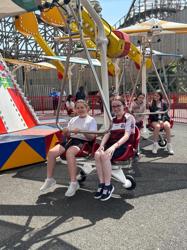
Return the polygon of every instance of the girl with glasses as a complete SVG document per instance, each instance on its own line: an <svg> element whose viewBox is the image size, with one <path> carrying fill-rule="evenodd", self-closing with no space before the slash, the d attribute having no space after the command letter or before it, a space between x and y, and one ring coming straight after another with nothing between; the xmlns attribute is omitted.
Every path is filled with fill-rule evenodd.
<svg viewBox="0 0 187 250"><path fill-rule="evenodd" d="M125 104L123 98L119 96L116 96L111 103L112 110L115 116L113 119L113 124L110 132L109 132L103 136L100 146L95 154L95 159L97 172L99 180L99 183L97 191L94 197L95 199L99 199L103 201L109 200L114 190L114 186L111 183L111 176L112 168L111 161L116 158L122 155L126 149L128 144L132 142L135 131L135 120L133 116L125 111Z"/></svg>

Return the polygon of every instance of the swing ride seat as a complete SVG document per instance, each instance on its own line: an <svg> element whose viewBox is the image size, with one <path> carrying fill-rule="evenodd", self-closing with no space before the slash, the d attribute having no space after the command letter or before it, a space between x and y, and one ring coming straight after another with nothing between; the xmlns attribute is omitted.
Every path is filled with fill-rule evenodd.
<svg viewBox="0 0 187 250"><path fill-rule="evenodd" d="M112 177L116 180L122 183L124 187L128 190L132 190L135 189L136 185L135 179L130 175L128 174L124 174L123 169L123 168L127 169L131 169L132 167L132 162L138 151L138 147L140 140L140 131L138 127L136 125L135 130L135 132L133 140L133 142L127 146L127 148L124 153L120 156L112 160Z"/></svg>
<svg viewBox="0 0 187 250"><path fill-rule="evenodd" d="M135 133L133 139L133 143L129 144L123 155L120 156L113 160L112 165L112 178L116 180L121 183L127 190L132 190L136 187L136 183L134 179L131 175L127 174L126 176L123 171L123 169L128 165L125 165L125 163L129 163L127 169L131 169L132 161L137 151L139 142L140 140L140 133L139 129L135 126ZM77 160L77 167L80 168L79 174L77 175L77 179L80 183L84 182L89 174L96 170L95 164L94 155L96 151L99 147L99 143L97 142L95 138L92 142L91 146L88 142L85 142L76 156ZM60 158L62 163L66 163L66 157L65 153L63 153Z"/></svg>
<svg viewBox="0 0 187 250"><path fill-rule="evenodd" d="M148 119L148 122L146 126L150 131L153 131L154 130L154 126L153 128L152 123L150 119ZM174 124L174 122L173 118L170 118L169 124L170 122L170 128L172 128ZM163 128L161 128L160 131L163 131Z"/></svg>
<svg viewBox="0 0 187 250"><path fill-rule="evenodd" d="M139 143L140 141L140 131L136 125L135 129L135 133L134 136L133 143L132 143L127 146L127 148L124 153L120 156L114 159L112 162L114 165L117 162L122 161L120 162L127 161L130 159L134 159L132 158L134 157L136 152L137 152Z"/></svg>
<svg viewBox="0 0 187 250"><path fill-rule="evenodd" d="M167 143L167 139L165 137L165 132L163 127L161 128L160 129L160 130L158 142L159 146L164 148L165 146L166 148ZM152 123L150 119L148 119L148 124L145 126L147 127L149 131L153 132L154 130L154 126L153 128ZM170 118L169 124L170 122L170 128L172 128L174 124L174 122L173 118Z"/></svg>
<svg viewBox="0 0 187 250"><path fill-rule="evenodd" d="M84 142L80 150L77 154L76 157L77 167L80 168L80 171L78 175L77 174L77 179L80 183L86 180L86 176L96 169L95 166L94 162L94 157L95 151L99 148L99 144L96 141L96 137L90 142ZM66 152L64 152L60 157L61 164L62 163L67 164L66 157Z"/></svg>
<svg viewBox="0 0 187 250"><path fill-rule="evenodd" d="M131 168L132 162L133 159L137 151L139 142L140 140L140 132L138 128L136 126L135 131L133 143L128 145L126 150L123 155L117 158L112 161L112 178L122 183L123 186L128 190L132 190L136 187L136 183L134 179L131 175L125 175L122 169L126 167L125 163L129 161L128 169ZM78 165L81 169L77 177L77 180L81 183L85 181L87 176L88 175L94 170L96 169L95 165L95 161L92 160L95 152L98 149L99 145L97 142L94 142L92 149L91 155L90 159L89 159L82 165Z"/></svg>
<svg viewBox="0 0 187 250"><path fill-rule="evenodd" d="M96 138L92 139L94 140L88 142L86 141L85 141L80 149L81 150L77 153L76 158L84 157L88 157L92 155L94 153L93 149L94 150L96 146L95 147L96 143ZM63 160L67 159L66 158L66 152L65 152L59 157Z"/></svg>

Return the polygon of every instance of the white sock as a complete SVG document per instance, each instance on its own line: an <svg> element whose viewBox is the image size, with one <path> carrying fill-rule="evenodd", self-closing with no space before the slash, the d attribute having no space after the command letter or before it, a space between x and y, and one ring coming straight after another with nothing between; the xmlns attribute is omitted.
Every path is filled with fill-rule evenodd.
<svg viewBox="0 0 187 250"><path fill-rule="evenodd" d="M105 183L105 186L110 186L112 184L110 183Z"/></svg>
<svg viewBox="0 0 187 250"><path fill-rule="evenodd" d="M70 183L73 185L76 185L77 183L77 181L75 181Z"/></svg>

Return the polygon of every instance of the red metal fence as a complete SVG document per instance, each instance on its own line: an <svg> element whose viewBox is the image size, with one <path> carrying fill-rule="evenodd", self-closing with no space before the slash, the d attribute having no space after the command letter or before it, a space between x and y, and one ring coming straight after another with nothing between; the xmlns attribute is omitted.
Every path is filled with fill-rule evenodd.
<svg viewBox="0 0 187 250"><path fill-rule="evenodd" d="M178 122L187 123L187 94L173 94L169 96L169 97L171 101L171 105L170 114L174 119L174 121ZM53 111L53 104L52 97L44 96L37 96L33 97L28 98L31 104L36 112L39 111L43 114L48 113ZM103 113L103 107L102 102L100 97L95 95L93 96L87 96L87 100L89 104L91 110L91 114L94 115L99 115ZM65 98L62 102L61 113L63 114L67 114L65 107ZM127 102L129 101L129 96L124 97ZM150 96L148 96L149 100Z"/></svg>
<svg viewBox="0 0 187 250"><path fill-rule="evenodd" d="M175 122L180 122L187 123L187 94L173 94L170 96L171 102L171 107L172 117L173 117Z"/></svg>

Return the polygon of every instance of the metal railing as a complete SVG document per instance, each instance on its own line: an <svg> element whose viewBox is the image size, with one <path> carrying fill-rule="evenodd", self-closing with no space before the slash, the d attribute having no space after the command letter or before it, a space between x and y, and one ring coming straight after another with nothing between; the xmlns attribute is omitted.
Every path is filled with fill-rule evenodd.
<svg viewBox="0 0 187 250"><path fill-rule="evenodd" d="M178 122L187 123L187 94L170 94L169 98L171 103L170 110L170 114L174 119L174 121ZM28 99L30 103L33 107L35 111L35 112L39 112L41 114L53 114L54 109L53 108L53 101L52 97L46 96L36 96L34 97L29 97ZM103 114L103 105L102 101L100 97L95 95L91 95L87 96L87 101L89 105L90 109L90 114L94 116ZM67 115L66 106L65 107L66 97L64 97L62 101L62 104L60 114L63 115ZM130 96L128 95L124 95L124 98L128 106L130 100ZM147 98L147 102L148 101L152 98L152 94L149 94Z"/></svg>

